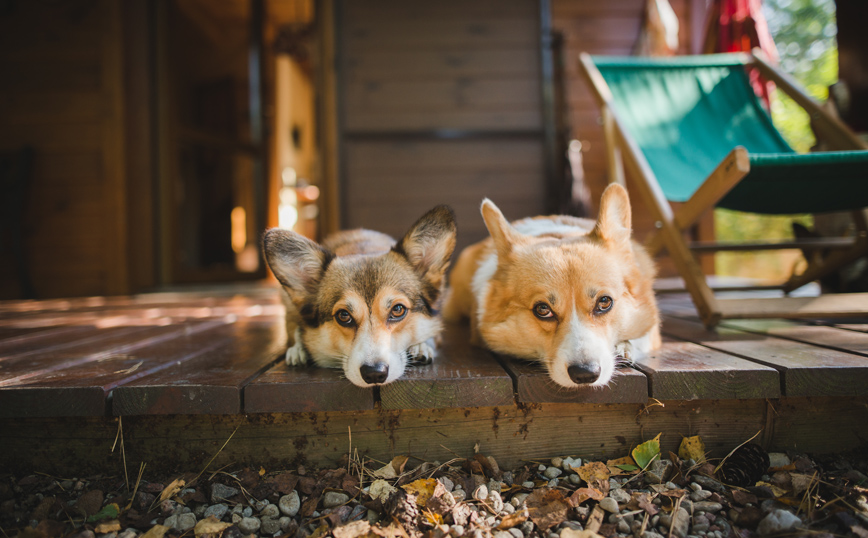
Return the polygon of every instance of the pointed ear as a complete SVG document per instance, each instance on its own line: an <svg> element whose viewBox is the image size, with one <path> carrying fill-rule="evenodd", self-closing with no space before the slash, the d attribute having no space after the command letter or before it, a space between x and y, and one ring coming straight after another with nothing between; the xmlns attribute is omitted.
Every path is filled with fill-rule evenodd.
<svg viewBox="0 0 868 538"><path fill-rule="evenodd" d="M632 230L631 219L631 208L629 199L626 189L618 184L611 184L603 192L600 205L600 211L594 232L603 241L615 246L629 247Z"/></svg>
<svg viewBox="0 0 868 538"><path fill-rule="evenodd" d="M511 251L513 246L517 241L519 235L507 220L497 206L490 199L486 198L482 202L481 209L482 217L494 243L500 259L504 259Z"/></svg>
<svg viewBox="0 0 868 538"><path fill-rule="evenodd" d="M267 263L278 280L288 291L293 301L300 300L316 292L316 288L328 264L334 256L331 252L314 242L294 232L288 230L273 228L266 232L263 239L263 249Z"/></svg>
<svg viewBox="0 0 868 538"><path fill-rule="evenodd" d="M452 254L455 247L457 230L454 213L451 208L445 205L439 205L426 213L413 225L393 250L404 256L416 270L418 274L439 288L442 283Z"/></svg>

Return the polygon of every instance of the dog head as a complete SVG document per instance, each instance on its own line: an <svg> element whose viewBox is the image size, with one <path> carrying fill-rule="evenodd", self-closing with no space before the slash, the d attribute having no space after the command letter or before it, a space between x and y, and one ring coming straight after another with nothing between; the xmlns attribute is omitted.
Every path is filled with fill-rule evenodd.
<svg viewBox="0 0 868 538"><path fill-rule="evenodd" d="M534 234L523 233L508 223L498 208L488 199L483 202L481 210L497 254L481 265L474 283L480 302L479 331L486 344L494 351L543 362L555 384L567 387L585 385L604 386L610 381L616 366L616 345L643 336L657 323L657 312L651 287L653 275L645 274L637 263L631 238L631 209L626 191L620 185L610 185L603 194L599 217L592 229L566 226L555 219L532 219L523 221L522 229L538 227Z"/></svg>
<svg viewBox="0 0 868 538"><path fill-rule="evenodd" d="M342 367L347 378L355 385L366 386L386 384L400 377L412 352L440 332L442 325L437 313L437 306L445 280L444 275L456 242L456 227L453 212L446 206L438 206L421 217L397 244L390 240L376 253L367 245L363 253L345 253L350 247L343 245L335 252L291 231L272 229L265 234L264 249L269 265L298 311L303 346L318 365ZM387 237L375 232L359 231L351 233L382 238Z"/></svg>

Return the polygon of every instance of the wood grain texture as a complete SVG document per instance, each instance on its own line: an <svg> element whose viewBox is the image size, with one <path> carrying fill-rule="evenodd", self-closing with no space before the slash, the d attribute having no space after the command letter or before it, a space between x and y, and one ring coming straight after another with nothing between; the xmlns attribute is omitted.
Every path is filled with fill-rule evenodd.
<svg viewBox="0 0 868 538"><path fill-rule="evenodd" d="M495 457L502 468L509 468L534 460L570 455L586 458L607 458L624 456L639 443L660 434L662 451L676 450L683 436L701 435L711 457L723 457L736 445L767 428L767 450L827 453L857 448L865 442L855 425L868 423L868 399L785 398L768 404L762 400L700 400L689 402L663 402L664 407L633 404L549 404L432 410L329 412L221 416L211 415L180 415L123 417L123 428L127 461L148 461L148 469L173 470L203 466L215 455L214 468L229 464L263 465L270 469L301 463L313 466L333 464L352 447L361 455L384 461L402 454L428 461L472 456L477 444L481 453ZM57 419L0 419L0 428L6 433L0 463L4 469L26 472L36 470L53 474L122 471L122 457L110 450L118 430L118 422L110 417Z"/></svg>
<svg viewBox="0 0 868 538"><path fill-rule="evenodd" d="M868 357L868 334L859 331L849 330L845 327L840 328L826 325L812 325L797 323L790 320L729 320L723 323L726 327L762 334L766 334L856 354Z"/></svg>
<svg viewBox="0 0 868 538"><path fill-rule="evenodd" d="M252 381L244 388L244 413L287 413L329 411L343 411L371 409L374 405L374 389L357 387L347 380L340 369L320 368L312 365L300 366L287 366L283 360Z"/></svg>
<svg viewBox="0 0 868 538"><path fill-rule="evenodd" d="M741 357L776 369L781 373L781 394L792 397L848 396L863 396L868 394L868 362L864 357L829 349L766 335L745 332L725 327L712 331L705 330L700 323L666 316L663 326L663 333L667 335L696 343L706 347Z"/></svg>
<svg viewBox="0 0 868 538"><path fill-rule="evenodd" d="M771 398L780 398L780 378L777 370L699 345L666 338L662 348L645 357L638 359L634 365L648 376L651 397L661 400L687 400Z"/></svg>
<svg viewBox="0 0 868 538"><path fill-rule="evenodd" d="M430 365L409 367L401 378L380 388L381 409L415 409L457 407L478 407L508 405L513 403L513 381L488 350L473 347L469 343L469 326L462 324L448 324L443 334L443 342L434 361Z"/></svg>
<svg viewBox="0 0 868 538"><path fill-rule="evenodd" d="M645 375L629 367L619 368L609 385L601 388L591 387L582 387L573 389L565 388L555 384L541 365L517 359L502 357L504 366L516 382L518 402L531 404L538 403L643 403L648 401L648 383Z"/></svg>

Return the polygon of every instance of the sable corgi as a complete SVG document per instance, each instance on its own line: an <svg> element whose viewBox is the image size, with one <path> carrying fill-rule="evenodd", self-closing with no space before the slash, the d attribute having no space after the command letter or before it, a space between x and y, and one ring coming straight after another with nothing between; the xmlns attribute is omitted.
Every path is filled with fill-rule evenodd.
<svg viewBox="0 0 868 538"><path fill-rule="evenodd" d="M430 362L435 355L434 340L442 329L438 304L445 282L445 273L456 242L456 226L453 212L448 206L438 206L422 216L399 242L382 233L362 229L335 233L319 244L291 231L273 228L265 233L263 247L268 264L285 291L287 333L289 338L286 362L291 365L305 364L311 360L318 366L342 368L347 378L355 385L365 387L390 383L402 375L409 360Z"/></svg>
<svg viewBox="0 0 868 538"><path fill-rule="evenodd" d="M626 189L614 183L603 192L598 221L566 216L552 216L523 219L510 224L493 202L487 199L482 202L481 212L491 237L464 250L459 257L451 274L451 288L443 310L444 318L451 321L470 318L473 343L483 344L493 351L543 363L553 381L564 388L583 385L604 386L612 379L618 360L633 360L635 353L646 353L660 345L659 317L652 286L655 270L651 257L631 239L631 209Z"/></svg>

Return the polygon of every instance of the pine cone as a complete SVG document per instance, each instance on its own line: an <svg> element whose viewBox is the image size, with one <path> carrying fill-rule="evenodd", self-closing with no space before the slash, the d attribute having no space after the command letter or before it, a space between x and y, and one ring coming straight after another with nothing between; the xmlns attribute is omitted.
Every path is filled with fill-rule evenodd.
<svg viewBox="0 0 868 538"><path fill-rule="evenodd" d="M726 484L741 487L753 486L768 469L770 464L768 455L758 444L750 443L737 449L724 463L718 471L718 478Z"/></svg>

